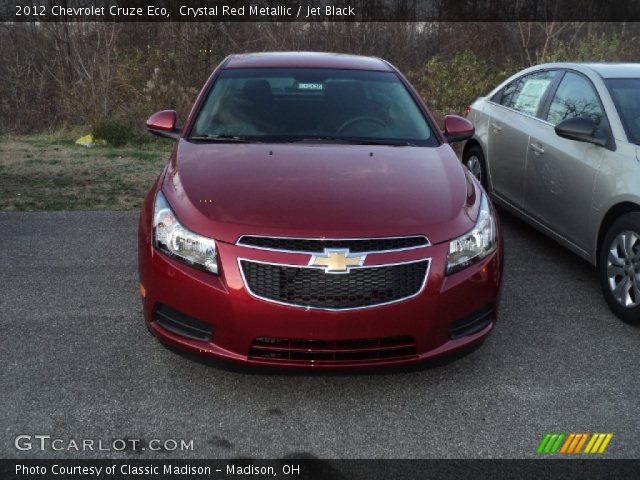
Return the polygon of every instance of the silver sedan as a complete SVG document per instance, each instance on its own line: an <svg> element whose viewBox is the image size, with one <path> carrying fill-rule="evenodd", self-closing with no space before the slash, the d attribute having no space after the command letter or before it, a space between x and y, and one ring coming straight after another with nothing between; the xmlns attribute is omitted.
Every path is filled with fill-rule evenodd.
<svg viewBox="0 0 640 480"><path fill-rule="evenodd" d="M597 267L605 298L615 314L626 322L640 322L640 64L579 64L560 63L535 66L514 75L471 106L469 116L476 128L475 136L465 144L461 159L490 193L494 202L524 219Z"/></svg>

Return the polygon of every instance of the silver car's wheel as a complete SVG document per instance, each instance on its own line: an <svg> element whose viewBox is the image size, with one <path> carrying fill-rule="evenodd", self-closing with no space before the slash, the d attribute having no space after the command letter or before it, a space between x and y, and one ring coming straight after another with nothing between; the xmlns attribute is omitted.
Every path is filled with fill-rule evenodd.
<svg viewBox="0 0 640 480"><path fill-rule="evenodd" d="M482 183L482 167L479 159L477 155L471 155L467 160L467 166L471 173Z"/></svg>
<svg viewBox="0 0 640 480"><path fill-rule="evenodd" d="M479 181L486 190L487 186L487 179L485 159L482 150L479 145L473 145L467 150L465 152L463 156L463 163L468 169Z"/></svg>
<svg viewBox="0 0 640 480"><path fill-rule="evenodd" d="M640 235L632 231L625 231L618 234L613 241L609 249L607 261L607 275L609 287L615 300L622 306L626 308L634 308L640 305Z"/></svg>

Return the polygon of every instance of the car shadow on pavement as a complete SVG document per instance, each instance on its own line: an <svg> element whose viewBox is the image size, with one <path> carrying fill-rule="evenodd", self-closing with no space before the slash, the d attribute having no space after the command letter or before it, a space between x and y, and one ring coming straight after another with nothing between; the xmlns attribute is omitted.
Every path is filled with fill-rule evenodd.
<svg viewBox="0 0 640 480"><path fill-rule="evenodd" d="M520 247L525 247L531 244L538 250L544 253L545 257L551 257L555 261L574 269L577 273L591 275L597 283L597 273L595 268L587 261L569 250L516 215L501 207L494 204L496 208L502 228L504 241L505 250L509 250L510 255L504 255L509 260L527 261L528 257L521 255L514 255L513 250ZM509 275L509 271L505 269L505 273Z"/></svg>

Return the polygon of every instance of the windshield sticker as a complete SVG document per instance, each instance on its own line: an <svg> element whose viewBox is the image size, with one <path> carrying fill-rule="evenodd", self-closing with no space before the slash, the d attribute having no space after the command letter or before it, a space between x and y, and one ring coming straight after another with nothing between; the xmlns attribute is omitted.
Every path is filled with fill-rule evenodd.
<svg viewBox="0 0 640 480"><path fill-rule="evenodd" d="M546 78L544 79L528 79L522 89L516 101L515 108L520 111L533 115L536 113L541 99L545 91L551 80Z"/></svg>
<svg viewBox="0 0 640 480"><path fill-rule="evenodd" d="M297 85L297 89L301 90L322 91L323 89L323 84L321 83L298 83Z"/></svg>

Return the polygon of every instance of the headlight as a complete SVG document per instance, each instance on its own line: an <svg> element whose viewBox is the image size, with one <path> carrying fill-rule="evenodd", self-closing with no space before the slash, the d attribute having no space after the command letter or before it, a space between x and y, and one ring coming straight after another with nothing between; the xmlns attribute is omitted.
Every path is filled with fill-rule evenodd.
<svg viewBox="0 0 640 480"><path fill-rule="evenodd" d="M158 250L191 266L217 274L218 270L216 255L216 246L214 240L197 234L186 229L180 224L161 191L158 191L155 200L153 226L153 244Z"/></svg>
<svg viewBox="0 0 640 480"><path fill-rule="evenodd" d="M451 274L470 266L482 259L495 250L497 245L495 220L492 215L487 197L484 193L482 197L477 221L473 229L464 235L450 242L449 249L446 272L447 275Z"/></svg>

